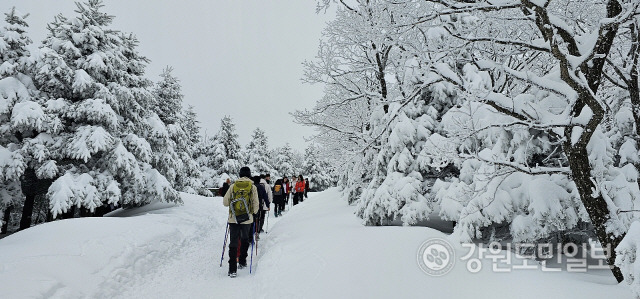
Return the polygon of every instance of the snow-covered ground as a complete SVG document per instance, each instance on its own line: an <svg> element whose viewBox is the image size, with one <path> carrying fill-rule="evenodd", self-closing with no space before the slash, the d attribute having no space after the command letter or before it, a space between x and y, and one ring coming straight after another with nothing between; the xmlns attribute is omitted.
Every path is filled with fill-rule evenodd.
<svg viewBox="0 0 640 299"><path fill-rule="evenodd" d="M310 194L310 198L278 218L270 217L268 234L264 234L258 244L258 255L254 257L254 273L250 275L248 269L240 271L236 279L227 278L227 261L219 268L227 210L222 206L220 198L207 198L183 194L184 206L175 207L160 204L124 213L114 213L112 217L63 220L35 227L0 240L0 298L231 298L239 296L249 298L401 298L405 297L462 298L633 298L626 285L617 285L608 271L582 273L544 273L539 270L519 270L509 273L492 273L488 263L479 273L471 274L464 263L456 263L451 272L441 277L433 277L421 272L416 259L420 245L426 240L437 237L450 240L459 256L467 252L454 239L433 229L422 227L364 227L353 214L354 208L341 201L336 190L329 190L321 193Z"/></svg>

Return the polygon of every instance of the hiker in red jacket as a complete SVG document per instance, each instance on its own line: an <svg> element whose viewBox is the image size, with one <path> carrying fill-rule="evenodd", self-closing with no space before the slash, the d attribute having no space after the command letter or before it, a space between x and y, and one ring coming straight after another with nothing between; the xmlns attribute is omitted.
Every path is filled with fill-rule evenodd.
<svg viewBox="0 0 640 299"><path fill-rule="evenodd" d="M295 192L293 202L294 205L298 204L298 203L303 201L303 197L305 189L305 183L302 175L299 175L298 179L295 185Z"/></svg>
<svg viewBox="0 0 640 299"><path fill-rule="evenodd" d="M288 177L285 176L282 181L282 185L283 185L285 191L285 195L284 199L285 201L285 205L288 204L290 195L291 193L291 185L289 181Z"/></svg>

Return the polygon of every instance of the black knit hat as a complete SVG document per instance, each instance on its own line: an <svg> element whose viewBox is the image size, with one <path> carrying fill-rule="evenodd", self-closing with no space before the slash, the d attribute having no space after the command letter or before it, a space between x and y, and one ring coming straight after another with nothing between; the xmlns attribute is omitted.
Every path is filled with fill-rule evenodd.
<svg viewBox="0 0 640 299"><path fill-rule="evenodd" d="M239 172L239 177L244 177L251 178L251 173L250 168L245 166L246 167L242 167Z"/></svg>

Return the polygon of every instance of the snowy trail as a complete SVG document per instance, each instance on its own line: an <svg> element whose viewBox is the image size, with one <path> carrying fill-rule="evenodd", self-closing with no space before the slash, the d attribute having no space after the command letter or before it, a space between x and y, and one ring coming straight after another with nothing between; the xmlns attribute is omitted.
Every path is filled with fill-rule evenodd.
<svg viewBox="0 0 640 299"><path fill-rule="evenodd" d="M509 273L494 273L484 270L476 274L469 273L463 264L456 264L452 272L442 277L431 277L421 272L416 262L416 253L421 243L431 237L447 237L438 231L421 227L363 227L353 213L353 208L340 200L335 189L317 194L311 194L309 199L294 208L278 219L271 217L269 234L264 234L259 244L260 248L259 256L254 258L255 273L250 275L248 269L240 271L236 279L226 277L227 267L226 260L219 268L220 256L224 234L224 226L219 225L195 241L187 244L179 254L123 291L120 298L229 298L237 296L239 291L250 298L388 298L411 297L420 294L434 298L633 298L626 285L616 285L612 277L606 273L575 274L571 273L543 273L537 270L527 270ZM215 215L216 219L225 219L224 215Z"/></svg>
<svg viewBox="0 0 640 299"><path fill-rule="evenodd" d="M228 260L228 248L225 248L225 258L220 268L220 260L226 225L226 209L216 209L216 214L210 216L216 219L216 225L209 227L203 235L192 242L186 244L178 254L151 273L142 273L136 284L130 284L120 295L113 298L221 298L225 297L232 298L237 296L237 290L244 289L243 295L252 295L247 298L264 297L263 288L245 288L252 284L256 276L249 274L249 269L239 270L239 276L234 279L227 278ZM269 231L281 218L275 218L272 213L269 217L269 229L267 234L262 233L262 240L258 241L258 254L262 254L264 246L264 240L270 237ZM253 270L257 272L260 258L254 255ZM221 197L216 199L221 204ZM260 285L254 283L254 287Z"/></svg>
<svg viewBox="0 0 640 299"><path fill-rule="evenodd" d="M436 298L634 298L625 284L617 285L608 270L585 273L545 273L538 270L521 270L508 273L492 273L490 261L483 260L483 270L475 274L468 272L465 263L457 262L450 273L441 277L428 276L418 268L417 254L422 243L431 238L444 238L451 243L458 256L463 256L466 252L453 237L427 227L365 227L353 213L355 208L340 199L337 191L332 189L321 193L309 194L309 199L287 211L283 217L269 217L269 234L263 234L259 244L259 255L254 257L254 273L250 275L248 269L240 270L236 279L227 278L227 262L219 266L228 209L222 206L221 198L209 198L183 194L185 204L181 206L158 204L117 212L113 217L69 219L41 225L0 240L0 298L233 298L238 296L252 298L410 298L418 296Z"/></svg>

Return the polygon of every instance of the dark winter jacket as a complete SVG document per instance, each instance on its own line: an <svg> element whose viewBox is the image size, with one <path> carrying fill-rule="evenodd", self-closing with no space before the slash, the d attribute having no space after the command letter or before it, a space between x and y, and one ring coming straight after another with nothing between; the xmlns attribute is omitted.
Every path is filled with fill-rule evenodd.
<svg viewBox="0 0 640 299"><path fill-rule="evenodd" d="M282 185L277 184L273 189L273 200L275 204L283 204L285 200L284 200L286 192L285 187ZM276 186L280 186L280 188L279 192L275 192Z"/></svg>
<svg viewBox="0 0 640 299"><path fill-rule="evenodd" d="M255 186L257 187L258 195L260 203L260 207L263 207L265 204L268 208L269 206L269 204L268 195L263 185L261 184L256 184Z"/></svg>
<svg viewBox="0 0 640 299"><path fill-rule="evenodd" d="M222 187L221 187L219 191L219 195L222 196L226 195L227 191L228 191L230 186L229 185L227 182L224 182Z"/></svg>

